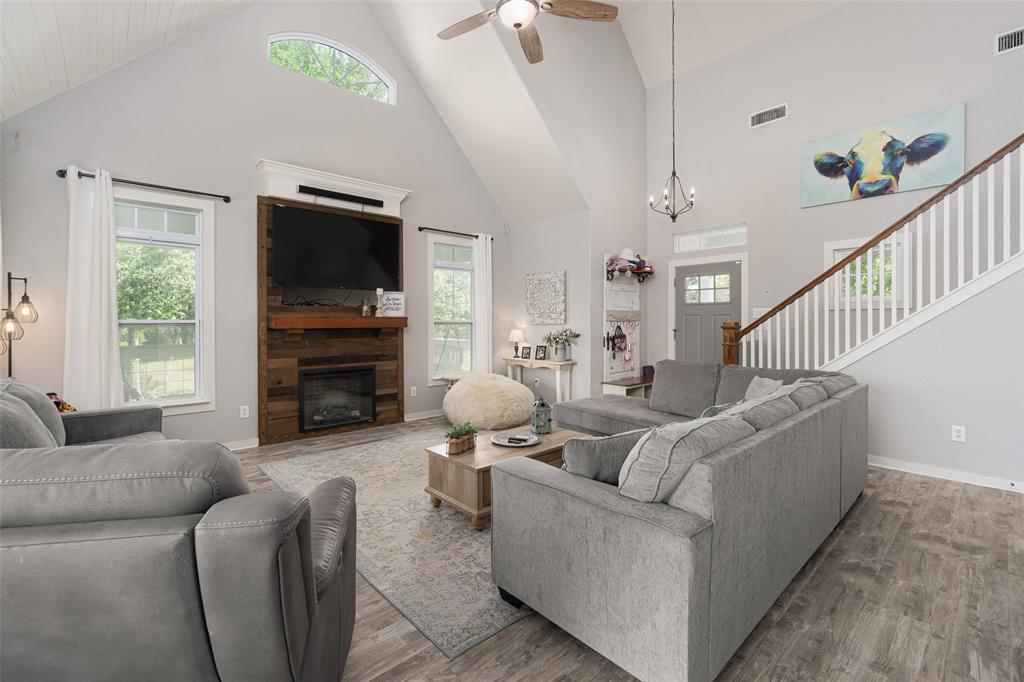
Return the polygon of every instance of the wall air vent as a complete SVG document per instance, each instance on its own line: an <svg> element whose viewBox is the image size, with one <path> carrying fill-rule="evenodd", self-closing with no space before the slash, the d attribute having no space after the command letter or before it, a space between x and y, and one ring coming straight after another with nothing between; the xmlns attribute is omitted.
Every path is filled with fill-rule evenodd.
<svg viewBox="0 0 1024 682"><path fill-rule="evenodd" d="M751 114L749 118L749 124L750 128L754 128L779 120L786 118L788 114L788 108L786 102L785 103Z"/></svg>
<svg viewBox="0 0 1024 682"><path fill-rule="evenodd" d="M994 45L994 54L997 55L1024 47L1024 26L1023 27L995 36Z"/></svg>

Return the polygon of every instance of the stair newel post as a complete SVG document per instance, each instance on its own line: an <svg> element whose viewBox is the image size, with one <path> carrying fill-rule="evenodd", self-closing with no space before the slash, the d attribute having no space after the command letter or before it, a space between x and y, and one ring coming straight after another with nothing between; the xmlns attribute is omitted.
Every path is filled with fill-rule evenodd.
<svg viewBox="0 0 1024 682"><path fill-rule="evenodd" d="M739 364L737 333L740 327L739 322L725 322L721 325L723 332L723 364L728 365L732 365Z"/></svg>

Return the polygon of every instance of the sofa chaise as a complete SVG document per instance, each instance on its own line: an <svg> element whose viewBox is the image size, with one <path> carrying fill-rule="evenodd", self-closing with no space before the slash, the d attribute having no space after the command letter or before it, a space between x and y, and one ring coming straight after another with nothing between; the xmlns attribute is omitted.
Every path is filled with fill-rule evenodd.
<svg viewBox="0 0 1024 682"><path fill-rule="evenodd" d="M222 445L208 441L167 440L162 436L159 407L59 414L46 395L25 383L0 381L0 590L3 596L3 617L0 621L0 680L339 680L352 637L355 609L355 486L350 478L336 478L315 488L308 497L286 492L251 493L236 456Z"/></svg>
<svg viewBox="0 0 1024 682"><path fill-rule="evenodd" d="M841 520L865 487L868 389L845 375L811 372L786 372L664 360L657 367L651 401L609 396L560 403L555 409L560 424L611 435L567 441L561 471L526 458L513 458L492 468L492 576L503 597L515 605L524 603L642 680L712 680L809 558ZM624 464L637 444L659 433L697 428L710 420L698 419L708 406L739 403L716 419L744 419L742 437L693 461L677 486L662 502L639 501L623 494ZM757 376L784 379L779 395L801 388L793 382L823 387L813 396L778 414L766 409L784 400L773 396L744 402L747 386Z"/></svg>

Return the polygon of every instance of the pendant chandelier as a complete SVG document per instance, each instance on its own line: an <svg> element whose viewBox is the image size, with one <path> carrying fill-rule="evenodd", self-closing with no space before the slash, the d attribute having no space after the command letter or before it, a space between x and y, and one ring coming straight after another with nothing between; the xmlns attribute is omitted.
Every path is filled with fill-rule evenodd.
<svg viewBox="0 0 1024 682"><path fill-rule="evenodd" d="M674 224L679 215L687 212L693 208L695 197L695 189L691 187L688 197L685 192L682 183L677 174L676 167L676 105L675 86L676 82L675 65L675 0L672 0L671 47L672 93L672 171L664 187L663 195L660 202L656 204L654 195L650 195L649 204L650 209L657 213L669 216Z"/></svg>

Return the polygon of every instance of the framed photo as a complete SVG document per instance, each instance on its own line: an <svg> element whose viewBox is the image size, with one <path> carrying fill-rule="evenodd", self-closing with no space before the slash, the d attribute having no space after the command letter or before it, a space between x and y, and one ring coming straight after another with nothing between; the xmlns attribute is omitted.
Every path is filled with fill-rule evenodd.
<svg viewBox="0 0 1024 682"><path fill-rule="evenodd" d="M535 352L534 359L539 360L547 360L547 346L540 345L536 347Z"/></svg>
<svg viewBox="0 0 1024 682"><path fill-rule="evenodd" d="M525 360L531 359L531 350L532 350L530 346L522 346L520 353L521 359L527 359Z"/></svg>

